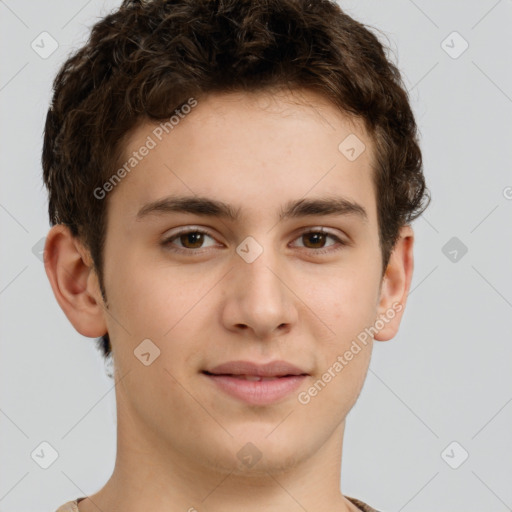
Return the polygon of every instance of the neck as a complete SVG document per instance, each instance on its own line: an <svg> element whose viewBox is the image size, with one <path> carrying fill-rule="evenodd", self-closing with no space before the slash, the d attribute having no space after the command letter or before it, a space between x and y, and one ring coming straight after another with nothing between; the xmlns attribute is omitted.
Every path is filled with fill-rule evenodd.
<svg viewBox="0 0 512 512"><path fill-rule="evenodd" d="M160 439L149 439L139 434L143 429L133 428L134 422L130 422L131 430L123 428L124 422L118 422L117 453L116 463L112 476L100 491L79 503L80 512L138 512L145 509L154 512L240 512L259 512L263 509L267 512L305 512L350 512L359 510L341 494L340 488L341 462L344 427L343 421L324 444L302 459L285 460L279 467L265 459L265 453L250 470L234 462L230 466L200 457L194 457L173 448L162 449L166 444Z"/></svg>

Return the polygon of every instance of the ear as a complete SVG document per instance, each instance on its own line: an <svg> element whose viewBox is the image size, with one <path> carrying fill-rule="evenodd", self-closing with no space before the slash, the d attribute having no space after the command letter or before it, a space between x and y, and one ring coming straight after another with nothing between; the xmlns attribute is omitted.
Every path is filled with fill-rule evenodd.
<svg viewBox="0 0 512 512"><path fill-rule="evenodd" d="M378 341L386 341L392 339L398 331L402 316L405 309L406 302L409 291L412 278L414 264L413 257L413 250L414 234L410 225L405 225L400 230L399 237L391 254L381 285L380 299L378 309L378 316L377 321L380 319L385 326L375 334L374 339Z"/></svg>
<svg viewBox="0 0 512 512"><path fill-rule="evenodd" d="M57 224L51 228L46 238L44 253L44 260L45 270L57 301L68 319L79 333L87 337L99 337L104 335L107 331L104 313L105 306L101 294L98 280L89 251L72 234L69 228L62 224Z"/></svg>

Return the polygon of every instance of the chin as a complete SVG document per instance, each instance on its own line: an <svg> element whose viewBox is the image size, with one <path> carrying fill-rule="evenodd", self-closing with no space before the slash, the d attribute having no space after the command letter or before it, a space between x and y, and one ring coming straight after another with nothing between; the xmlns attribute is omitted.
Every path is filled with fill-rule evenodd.
<svg viewBox="0 0 512 512"><path fill-rule="evenodd" d="M292 435L284 429L280 434L273 430L278 424L274 424L270 429L268 425L258 425L253 428L248 424L244 426L240 425L238 429L226 428L234 437L227 439L217 439L206 447L209 453L201 455L197 454L198 458L217 471L250 478L268 476L268 473L279 473L291 470L307 458L307 450L301 437ZM216 448L215 453L210 450Z"/></svg>

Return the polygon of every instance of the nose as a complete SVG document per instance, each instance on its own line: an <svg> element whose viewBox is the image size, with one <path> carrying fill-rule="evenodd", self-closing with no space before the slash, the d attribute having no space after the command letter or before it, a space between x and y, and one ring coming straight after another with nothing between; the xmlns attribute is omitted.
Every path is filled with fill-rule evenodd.
<svg viewBox="0 0 512 512"><path fill-rule="evenodd" d="M285 262L278 262L271 249L265 249L257 258L250 262L237 254L234 258L234 267L228 275L226 284L228 291L223 311L223 321L226 328L232 331L248 331L246 336L263 340L287 333L297 321L298 315L296 304L297 299L292 290L290 273L286 271Z"/></svg>

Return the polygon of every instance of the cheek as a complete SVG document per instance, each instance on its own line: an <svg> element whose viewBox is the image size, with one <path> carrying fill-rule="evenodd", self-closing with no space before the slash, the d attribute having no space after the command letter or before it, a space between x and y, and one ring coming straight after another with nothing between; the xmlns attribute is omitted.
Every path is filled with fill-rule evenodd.
<svg viewBox="0 0 512 512"><path fill-rule="evenodd" d="M319 316L330 319L327 323L332 331L327 338L318 338L316 343L317 373L311 387L306 390L306 401L310 397L319 415L330 415L329 411L338 411L340 421L354 404L362 388L368 370L373 344L372 339L365 330L374 323L377 310L375 304L377 295L374 286L364 286L359 282L339 281L345 284L338 294L331 289L328 293L333 293L331 297L325 296L321 299L326 306Z"/></svg>
<svg viewBox="0 0 512 512"><path fill-rule="evenodd" d="M196 359L201 347L197 347L196 343L204 343L205 334L211 326L210 318L214 311L214 294L209 294L218 278L205 279L204 274L182 271L159 262L147 263L126 261L112 269L110 284L112 292L109 296L111 307L111 315L107 315L108 329L111 334L112 344L121 347L117 352L118 366L127 370L141 364L133 355L143 341L149 339L156 347L145 341L150 350L154 350L158 356L155 362L167 369L179 379L188 368L197 366ZM152 371L147 378L155 383L155 375ZM164 373L164 380L170 376Z"/></svg>
<svg viewBox="0 0 512 512"><path fill-rule="evenodd" d="M316 305L314 309L322 319L324 319L334 332L333 337L338 340L357 334L357 331L374 322L377 313L378 301L378 288L379 284L378 277L369 267L365 272L341 272L337 275L331 275L328 281L320 287L316 286L315 296L311 298L312 304Z"/></svg>
<svg viewBox="0 0 512 512"><path fill-rule="evenodd" d="M354 275L351 279L339 277L339 285L334 287L332 281L317 298L317 304L323 304L323 310L318 313L321 318L325 318L332 332L325 338L317 340L318 376L320 380L316 386L321 392L323 399L332 406L346 410L352 405L359 394L367 372L372 350L372 338L365 330L374 323L377 313L378 285L375 280Z"/></svg>
<svg viewBox="0 0 512 512"><path fill-rule="evenodd" d="M176 268L162 266L161 262L153 261L149 262L133 257L117 265L111 265L108 294L110 309L115 319L124 324L128 332L135 337L162 339L169 330L180 321L201 297L203 286L200 281L196 283Z"/></svg>

